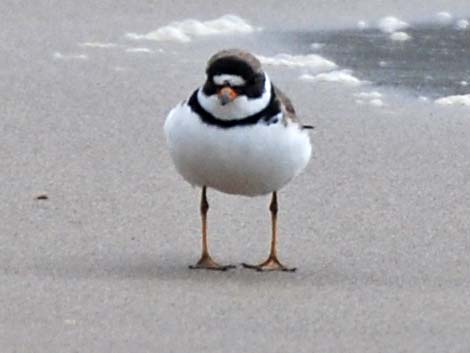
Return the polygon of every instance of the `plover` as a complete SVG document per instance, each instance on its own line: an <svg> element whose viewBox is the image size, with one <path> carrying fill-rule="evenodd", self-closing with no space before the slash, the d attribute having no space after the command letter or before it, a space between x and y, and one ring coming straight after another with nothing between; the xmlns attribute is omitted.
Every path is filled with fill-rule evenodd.
<svg viewBox="0 0 470 353"><path fill-rule="evenodd" d="M189 268L198 269L225 270L235 266L229 265L221 265L214 261L209 254L207 240L207 214L209 207L207 199L207 189L212 188L227 194L250 196L272 194L270 208L272 223L272 236L270 252L267 260L258 265L243 264L244 267L259 270L273 270L292 271L296 269L284 266L278 259L276 250L277 238L277 215L278 209L277 192L306 167L311 155L311 145L308 131L312 126L302 125L296 116L292 103L271 81L256 57L248 52L236 49L219 51L209 59L206 70L207 78L203 86L195 90L189 99L176 106L167 116L164 128L171 157L177 170L187 182L202 189L200 207L202 222L202 254L200 260Z"/></svg>

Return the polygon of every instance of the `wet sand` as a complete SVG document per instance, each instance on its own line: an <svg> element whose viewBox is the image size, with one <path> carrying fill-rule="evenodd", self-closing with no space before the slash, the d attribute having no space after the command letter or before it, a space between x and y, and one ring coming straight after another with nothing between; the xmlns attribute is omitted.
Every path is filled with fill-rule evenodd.
<svg viewBox="0 0 470 353"><path fill-rule="evenodd" d="M317 126L312 135L314 154L306 171L280 192L280 256L287 264L299 267L296 273L259 273L241 269L223 273L190 271L186 266L196 261L200 250L198 201L200 192L184 183L174 170L166 150L162 128L167 111L202 82L207 56L222 47L237 45L265 54L273 54L274 43L258 43L255 37L203 39L186 44L132 43L123 38L126 32L147 32L174 20L197 16L202 20L234 12L256 25L278 31L284 26L274 18L276 5L251 8L246 1L228 4L213 1L182 6L141 2L133 7L126 2L75 5L65 2L54 7L31 3L0 4L2 24L1 45L9 54L0 58L1 133L0 164L0 346L2 352L390 352L467 352L470 348L470 256L470 182L470 121L468 108L444 107L422 103L393 91L386 93L384 108L356 104L352 89L336 84L314 84L297 80L298 72L276 67L267 68L274 82L290 95L304 123ZM212 255L222 263L259 262L267 255L270 240L268 198L233 197L210 191L209 238ZM333 23L355 23L360 19L394 13L419 17L422 6L391 2L376 8L364 1L357 4L317 2L317 9L306 3L296 9L283 3L282 19L288 28L305 27L310 19L319 27ZM457 12L469 7L461 2L426 1L428 14L447 8ZM89 41L117 42L117 48L83 48L77 44ZM88 59L57 60L53 53L86 54ZM150 47L155 53L125 53L128 46ZM47 200L35 199L45 193Z"/></svg>

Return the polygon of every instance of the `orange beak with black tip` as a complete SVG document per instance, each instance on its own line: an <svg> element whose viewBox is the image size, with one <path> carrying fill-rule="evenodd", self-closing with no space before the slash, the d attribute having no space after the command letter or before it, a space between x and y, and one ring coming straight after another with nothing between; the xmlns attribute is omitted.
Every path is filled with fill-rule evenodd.
<svg viewBox="0 0 470 353"><path fill-rule="evenodd" d="M218 93L218 97L220 102L223 106L231 102L235 99L236 99L238 95L236 91L230 87L228 86L224 86L224 87L220 89Z"/></svg>

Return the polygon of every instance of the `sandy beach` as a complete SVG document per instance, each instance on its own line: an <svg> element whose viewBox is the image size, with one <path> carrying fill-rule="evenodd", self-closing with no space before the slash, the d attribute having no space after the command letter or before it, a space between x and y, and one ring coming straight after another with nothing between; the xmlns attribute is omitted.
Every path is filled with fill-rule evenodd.
<svg viewBox="0 0 470 353"><path fill-rule="evenodd" d="M199 191L184 182L175 170L167 153L162 126L168 111L203 82L205 65L209 55L222 48L237 46L271 58L283 50L282 33L355 28L359 20L372 22L391 14L411 23L447 10L458 19L470 15L470 6L464 1L303 1L294 6L290 2L268 1L253 5L250 1L226 2L217 1L193 2L177 1L135 1L65 2L32 1L0 3L0 46L5 54L0 57L0 144L0 352L309 352L469 352L470 343L470 107L420 100L397 89L382 87L379 99L373 82L355 85L324 81L311 68L265 65L273 81L291 97L303 122L316 126L312 133L313 157L306 170L279 193L280 258L299 269L294 273L259 273L240 268L223 273L188 270L200 254ZM222 263L259 262L267 255L270 237L269 198L233 197L209 190L209 243L214 257ZM181 19L211 20L234 13L254 27L253 33L204 36L189 33L189 42L132 39L128 33L143 35ZM298 79L307 72L311 79Z"/></svg>

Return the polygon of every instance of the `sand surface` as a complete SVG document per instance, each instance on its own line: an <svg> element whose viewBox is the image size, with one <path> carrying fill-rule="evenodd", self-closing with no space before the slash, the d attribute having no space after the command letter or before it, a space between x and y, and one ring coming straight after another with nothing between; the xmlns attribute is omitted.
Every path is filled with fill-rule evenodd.
<svg viewBox="0 0 470 353"><path fill-rule="evenodd" d="M240 269L224 273L190 271L186 266L196 261L200 251L198 193L176 174L165 147L162 125L168 111L203 81L206 58L220 48L238 45L266 55L273 55L280 43L258 42L252 36L194 40L187 44L134 42L124 38L127 32L147 33L174 20L195 17L204 20L234 12L254 24L274 31L354 25L361 19L376 19L392 13L408 21L450 9L457 13L470 12L466 1L305 1L296 7L285 1L260 3L208 1L199 3L182 1L117 1L81 2L20 1L0 3L0 98L0 352L28 352L370 352L470 352L470 108L445 107L419 102L395 92L388 92L383 107L357 103L351 87L330 83L315 84L297 79L300 72L281 67L268 68L273 80L289 94L304 122L317 126L312 135L314 157L305 172L280 192L280 254L283 261L300 269L295 273L258 273ZM214 257L223 263L258 262L266 256L270 240L268 198L232 197L210 191L209 240ZM100 48L80 46L86 42L114 42L116 47ZM34 199L45 193L49 200Z"/></svg>

